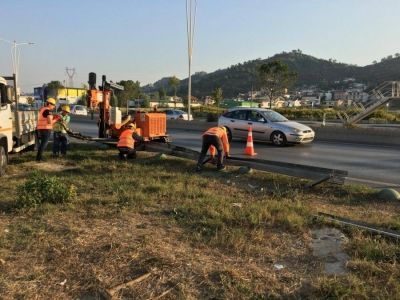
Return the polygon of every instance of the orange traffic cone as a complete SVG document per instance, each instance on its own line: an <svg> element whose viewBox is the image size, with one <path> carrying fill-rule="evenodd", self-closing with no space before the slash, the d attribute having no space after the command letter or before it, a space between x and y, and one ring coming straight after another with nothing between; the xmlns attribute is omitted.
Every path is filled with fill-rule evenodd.
<svg viewBox="0 0 400 300"><path fill-rule="evenodd" d="M252 128L250 125L248 131L247 143L246 148L244 154L252 156L256 155L258 154L254 152L253 142L252 133Z"/></svg>

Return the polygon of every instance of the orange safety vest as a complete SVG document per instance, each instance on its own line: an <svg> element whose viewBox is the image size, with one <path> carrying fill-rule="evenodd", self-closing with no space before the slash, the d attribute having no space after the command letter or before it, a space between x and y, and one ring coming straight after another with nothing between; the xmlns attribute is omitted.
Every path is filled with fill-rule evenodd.
<svg viewBox="0 0 400 300"><path fill-rule="evenodd" d="M43 113L47 110L50 110L49 107L45 106L39 111L39 115L37 129L42 130L52 130L53 128L53 124L48 124L48 122L47 118L43 117Z"/></svg>
<svg viewBox="0 0 400 300"><path fill-rule="evenodd" d="M135 140L133 139L132 134L136 131L133 129L126 129L125 132L124 130L120 136L119 141L117 145L118 148L129 148L134 149L134 144Z"/></svg>
<svg viewBox="0 0 400 300"><path fill-rule="evenodd" d="M221 140L223 144L224 151L228 153L229 153L230 147L227 135L223 129L219 127L213 127L208 130L202 135L202 139L204 136L205 135L217 135ZM210 149L210 154L213 155L212 153L216 154L215 153L215 149Z"/></svg>

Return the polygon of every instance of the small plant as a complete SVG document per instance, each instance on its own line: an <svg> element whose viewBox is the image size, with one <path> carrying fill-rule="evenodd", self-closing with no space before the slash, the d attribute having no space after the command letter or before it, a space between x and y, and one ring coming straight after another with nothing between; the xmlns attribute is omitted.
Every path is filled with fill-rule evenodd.
<svg viewBox="0 0 400 300"><path fill-rule="evenodd" d="M211 113L211 112L207 114L207 122L214 122L218 121L218 115L215 113Z"/></svg>
<svg viewBox="0 0 400 300"><path fill-rule="evenodd" d="M34 171L29 180L23 184L18 186L17 190L18 196L16 203L16 208L21 208L36 207L40 205L45 203L56 204L60 204L67 203L71 202L76 195L75 187L72 185L68 186L64 184L56 177L51 177L47 175L42 175L40 171Z"/></svg>

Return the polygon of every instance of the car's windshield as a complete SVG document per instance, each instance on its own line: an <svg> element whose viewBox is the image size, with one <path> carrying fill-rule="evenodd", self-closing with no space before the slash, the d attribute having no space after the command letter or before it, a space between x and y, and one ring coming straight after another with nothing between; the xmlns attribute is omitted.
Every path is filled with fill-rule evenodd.
<svg viewBox="0 0 400 300"><path fill-rule="evenodd" d="M289 121L289 120L280 114L274 111L266 111L264 113L268 120L272 122L285 122Z"/></svg>
<svg viewBox="0 0 400 300"><path fill-rule="evenodd" d="M176 113L181 114L185 114L187 113L181 110L176 110Z"/></svg>

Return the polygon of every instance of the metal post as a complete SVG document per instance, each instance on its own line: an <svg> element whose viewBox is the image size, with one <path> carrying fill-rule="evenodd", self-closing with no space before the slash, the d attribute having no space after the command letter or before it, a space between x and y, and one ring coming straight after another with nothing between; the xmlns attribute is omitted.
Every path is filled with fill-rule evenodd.
<svg viewBox="0 0 400 300"><path fill-rule="evenodd" d="M19 63L19 59L20 51L18 46L23 45L30 44L34 44L33 42L21 43L17 44L16 41L12 42L8 41L4 39L0 38L0 40L1 40L8 43L13 45L11 49L11 55L13 64L14 74L14 81L15 87L14 85L15 91L15 95L16 99L15 99L18 109L18 91L17 93L18 85L18 75ZM17 54L18 52L18 56L17 58Z"/></svg>
<svg viewBox="0 0 400 300"><path fill-rule="evenodd" d="M190 121L191 107L191 66L193 50L194 38L194 32L196 19L197 7L197 0L194 0L194 5L195 7L194 14L192 14L192 0L186 0L186 15L187 27L188 49L188 64L189 68L188 81L188 118ZM188 1L190 1L190 4L188 8L188 5Z"/></svg>

